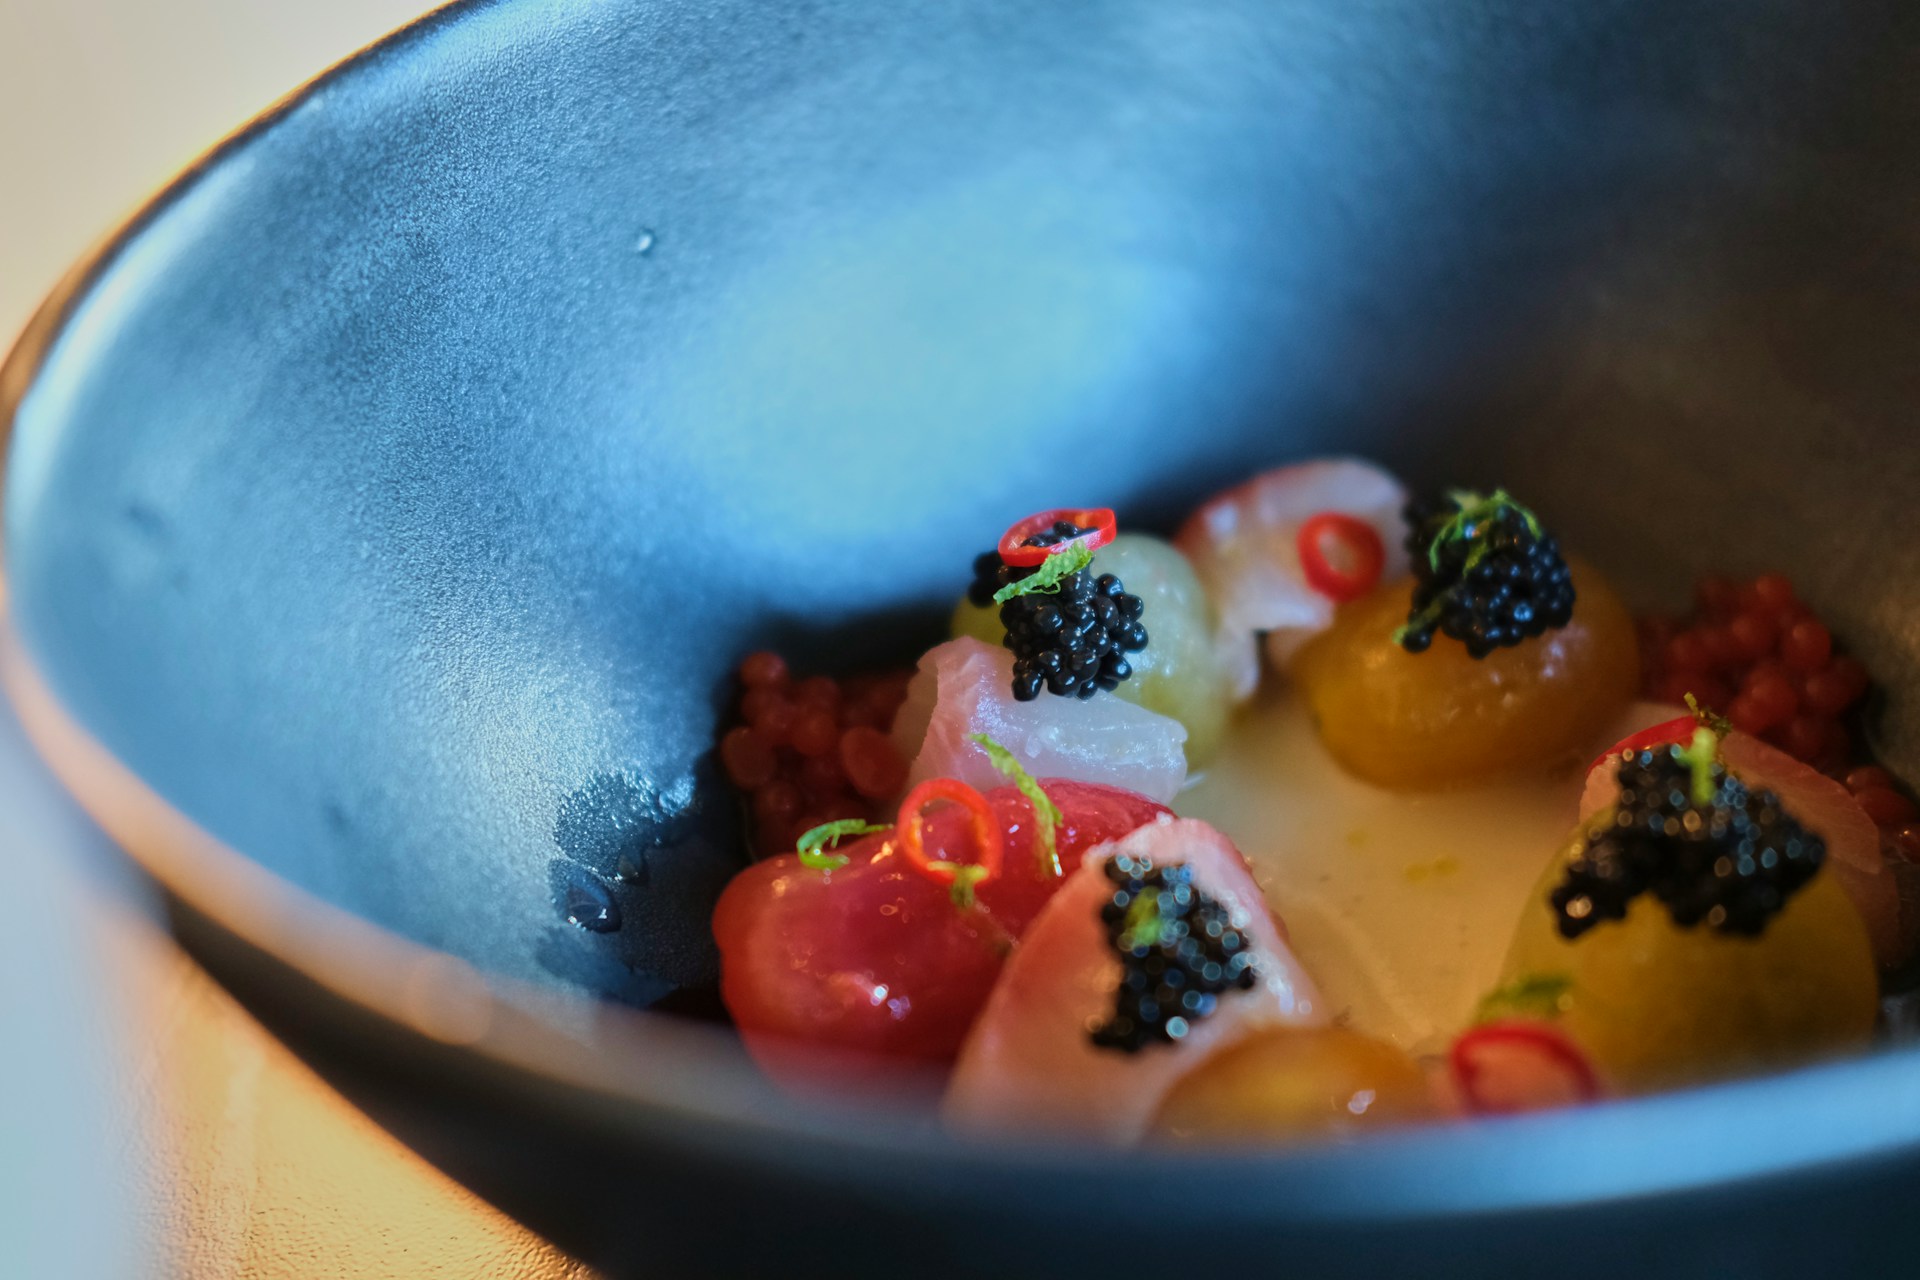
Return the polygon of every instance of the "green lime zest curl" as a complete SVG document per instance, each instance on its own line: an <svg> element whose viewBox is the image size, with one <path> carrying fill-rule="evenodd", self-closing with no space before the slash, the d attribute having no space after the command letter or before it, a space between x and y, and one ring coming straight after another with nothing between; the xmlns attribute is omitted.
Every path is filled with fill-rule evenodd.
<svg viewBox="0 0 1920 1280"><path fill-rule="evenodd" d="M843 838L884 832L891 829L885 825L870 823L860 819L843 819L819 825L802 834L796 845L797 858L804 866L821 871L832 871L845 866L850 860L847 855L830 853L823 851L837 846Z"/></svg>
<svg viewBox="0 0 1920 1280"><path fill-rule="evenodd" d="M1522 975L1486 995L1477 1005L1474 1017L1476 1025L1513 1016L1549 1020L1566 1011L1574 983L1566 973L1535 973Z"/></svg>
<svg viewBox="0 0 1920 1280"><path fill-rule="evenodd" d="M1159 892L1144 892L1134 897L1128 907L1123 922L1122 932L1117 944L1124 951L1158 947L1166 938L1166 922L1161 912Z"/></svg>
<svg viewBox="0 0 1920 1280"><path fill-rule="evenodd" d="M1031 803L1034 811L1037 852L1042 874L1058 877L1064 874L1058 857L1056 830L1064 821L1064 816L1058 807L1046 793L1037 779L1030 774L1010 750L983 732L968 735L970 740L984 749L995 768L1010 779L1012 783Z"/></svg>
<svg viewBox="0 0 1920 1280"><path fill-rule="evenodd" d="M1003 604L1019 596L1042 593L1055 594L1060 591L1062 582L1068 577L1086 568L1093 562L1094 554L1083 542L1074 542L1063 550L1048 556L1030 576L1001 587L993 596L994 604Z"/></svg>
<svg viewBox="0 0 1920 1280"><path fill-rule="evenodd" d="M1472 542L1473 547L1463 568L1463 574L1472 570L1491 553L1491 544L1481 536L1481 525L1507 512L1520 516L1534 537L1539 538L1543 533L1541 523L1531 510L1519 503L1503 488L1497 488L1491 494L1483 495L1469 490L1449 490L1447 497L1459 507L1455 514L1448 518L1429 545L1428 556L1430 567L1436 572L1440 571L1443 547L1452 542Z"/></svg>
<svg viewBox="0 0 1920 1280"><path fill-rule="evenodd" d="M990 874L989 869L977 864L935 860L925 864L928 870L951 875L950 898L957 909L970 912L976 907L975 886Z"/></svg>
<svg viewBox="0 0 1920 1280"><path fill-rule="evenodd" d="M1702 722L1695 730L1689 746L1675 750L1675 756L1688 766L1691 774L1691 797L1695 805L1704 808L1710 807L1714 801L1716 786L1713 770L1719 761L1720 736L1712 725Z"/></svg>
<svg viewBox="0 0 1920 1280"><path fill-rule="evenodd" d="M1704 706L1692 693L1686 693L1683 698L1689 710L1700 724L1712 730L1716 737L1723 740L1732 730L1731 722L1725 717Z"/></svg>
<svg viewBox="0 0 1920 1280"><path fill-rule="evenodd" d="M1493 543L1483 535L1485 523L1510 512L1520 517L1536 539L1543 536L1543 525L1531 510L1518 502L1502 487L1488 494L1459 489L1448 490L1446 497L1458 507L1436 532L1427 549L1428 564L1434 573L1440 573L1444 550L1451 544L1466 543L1472 546L1460 571L1463 577L1478 567L1493 551ZM1438 623L1444 608L1444 601L1437 597L1392 633L1391 642L1401 646L1409 633L1416 629L1429 630Z"/></svg>

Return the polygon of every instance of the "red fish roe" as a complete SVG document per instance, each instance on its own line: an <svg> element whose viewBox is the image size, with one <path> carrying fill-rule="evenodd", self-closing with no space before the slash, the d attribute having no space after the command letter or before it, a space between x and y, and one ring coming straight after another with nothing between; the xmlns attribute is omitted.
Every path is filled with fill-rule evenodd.
<svg viewBox="0 0 1920 1280"><path fill-rule="evenodd" d="M1867 765L1852 770L1845 776L1845 784L1859 805L1880 828L1883 854L1896 868L1912 868L1920 865L1920 808L1901 783L1888 771L1878 766Z"/></svg>
<svg viewBox="0 0 1920 1280"><path fill-rule="evenodd" d="M1736 728L1760 737L1797 758L1839 777L1854 760L1854 744L1842 718L1867 694L1870 683L1865 669L1853 658L1835 653L1832 633L1798 597L1788 577L1770 572L1746 583L1710 575L1697 584L1694 615L1684 619L1649 617L1639 621L1645 696L1676 703L1690 693L1703 705L1723 713Z"/></svg>
<svg viewBox="0 0 1920 1280"><path fill-rule="evenodd" d="M741 688L737 722L724 733L718 747L722 770L749 800L755 850L763 856L792 850L799 836L812 827L839 819L877 817L874 805L894 798L905 780L906 766L886 733L904 697L910 673L865 674L842 682L821 675L795 679L786 661L772 652L757 652L742 660L737 673Z"/></svg>

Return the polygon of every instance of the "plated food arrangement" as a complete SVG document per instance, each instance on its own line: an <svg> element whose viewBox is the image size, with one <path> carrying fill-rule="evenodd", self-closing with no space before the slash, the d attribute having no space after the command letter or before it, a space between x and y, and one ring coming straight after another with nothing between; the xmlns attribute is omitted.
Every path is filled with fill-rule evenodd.
<svg viewBox="0 0 1920 1280"><path fill-rule="evenodd" d="M1634 617L1598 568L1564 551L1543 516L1504 488L1411 495L1396 477L1364 460L1328 459L1278 468L1210 499L1168 540L1121 528L1111 509L1049 509L1013 523L974 564L945 641L906 672L800 677L775 653L748 654L718 758L745 801L756 860L730 883L712 917L727 1008L756 1061L780 1084L800 1092L930 1091L955 1133L1136 1143L1243 1143L1338 1137L1383 1125L1569 1106L1863 1051L1877 1036L1882 980L1912 952L1917 920L1902 898L1920 854L1920 815L1902 782L1865 757L1856 722L1871 679L1781 576L1702 580L1689 617Z"/></svg>

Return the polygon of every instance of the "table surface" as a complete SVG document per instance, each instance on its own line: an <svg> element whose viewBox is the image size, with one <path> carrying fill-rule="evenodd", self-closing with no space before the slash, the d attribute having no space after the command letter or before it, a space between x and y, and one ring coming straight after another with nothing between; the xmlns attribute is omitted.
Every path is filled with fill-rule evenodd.
<svg viewBox="0 0 1920 1280"><path fill-rule="evenodd" d="M37 1043L103 1046L106 1070L74 1069L66 1092L97 1091L74 1124L35 1145L35 1115L23 1104L0 1117L0 1185L36 1189L41 1238L60 1242L60 1268L32 1273L103 1277L175 1275L196 1280L296 1277L580 1277L586 1270L438 1173L351 1106L281 1046L171 942L147 889L102 846L78 860L65 847L84 826L25 749L11 716L0 710L0 838L13 869L1 892L57 904L69 964L0 990L0 1042L22 1034ZM0 268L0 343L8 343L63 271L159 185L223 135L293 86L424 9L418 0L0 0ZM61 1180L67 1166L82 1191L81 1162L95 1146L108 1172L80 1205ZM67 832L59 858L36 848L61 823ZM19 1242L9 1235L9 1265L24 1265ZM66 1122L44 1101L45 1130ZM83 1224L113 1204L112 1223ZM63 994L56 1002L42 993L56 979Z"/></svg>

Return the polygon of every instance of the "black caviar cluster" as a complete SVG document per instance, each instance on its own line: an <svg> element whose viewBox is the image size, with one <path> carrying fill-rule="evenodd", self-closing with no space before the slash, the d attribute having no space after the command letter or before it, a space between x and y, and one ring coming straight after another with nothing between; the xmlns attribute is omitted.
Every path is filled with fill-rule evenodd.
<svg viewBox="0 0 1920 1280"><path fill-rule="evenodd" d="M1155 867L1150 859L1116 855L1106 861L1104 871L1116 888L1100 915L1124 969L1111 1019L1090 1032L1094 1045L1131 1054L1152 1043L1173 1043L1182 1039L1196 1022L1214 1012L1221 994L1253 988L1257 978L1249 939L1233 923L1227 909L1194 886L1190 867L1180 864Z"/></svg>
<svg viewBox="0 0 1920 1280"><path fill-rule="evenodd" d="M1140 620L1145 606L1140 597L1126 593L1119 577L1080 570L1061 579L1056 589L1015 596L1000 606L1000 619L1006 633L1005 644L1015 654L1013 692L1017 700L1032 701L1044 690L1059 696L1087 698L1102 689L1111 691L1133 673L1125 654L1146 648L1149 636ZM996 551L977 557L967 599L978 607L988 607L999 589L1030 577L1038 568L1006 566ZM1028 538L1023 545L1049 547L1093 531L1061 520L1048 531Z"/></svg>
<svg viewBox="0 0 1920 1280"><path fill-rule="evenodd" d="M1404 649L1417 654L1428 649L1437 630L1463 643L1474 658L1483 658L1498 648L1516 645L1568 624L1574 611L1575 590L1557 542L1526 509L1499 492L1490 497L1457 493L1413 500L1403 511L1410 530L1404 543L1411 556L1416 583L1407 625L1397 636Z"/></svg>
<svg viewBox="0 0 1920 1280"><path fill-rule="evenodd" d="M1682 748L1664 747L1621 753L1618 775L1621 791L1613 822L1588 834L1583 854L1569 864L1561 884L1549 895L1561 934L1572 940L1604 920L1622 919L1632 898L1649 891L1665 904L1677 926L1690 927L1702 922L1723 933L1757 935L1823 864L1826 844L1787 814L1772 791L1753 791L1717 763L1711 767L1712 798L1706 805L1695 804L1692 769Z"/></svg>

